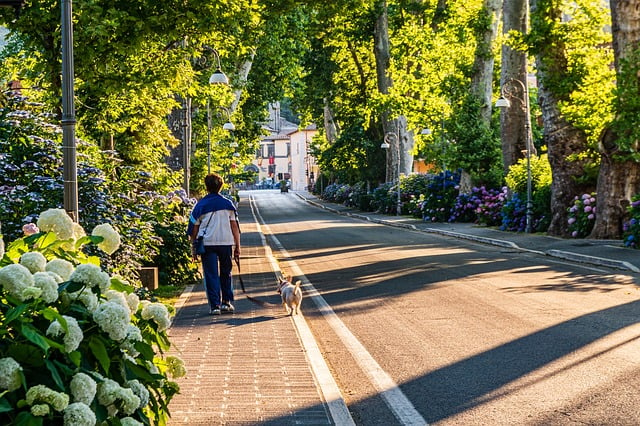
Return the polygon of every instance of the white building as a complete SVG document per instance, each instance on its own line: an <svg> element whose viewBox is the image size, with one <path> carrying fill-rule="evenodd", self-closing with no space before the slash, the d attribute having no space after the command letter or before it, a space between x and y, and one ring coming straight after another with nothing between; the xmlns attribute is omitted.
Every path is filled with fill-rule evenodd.
<svg viewBox="0 0 640 426"><path fill-rule="evenodd" d="M281 118L279 112L279 104L270 105L270 122L263 128L269 131L269 135L262 139L255 158L252 163L256 167L250 167L258 172L258 183L265 183L272 185L282 180L290 181L291 190L300 190L307 189L311 185L318 172L315 160L310 153L310 147L313 137L317 132L316 126L312 125L302 128Z"/></svg>

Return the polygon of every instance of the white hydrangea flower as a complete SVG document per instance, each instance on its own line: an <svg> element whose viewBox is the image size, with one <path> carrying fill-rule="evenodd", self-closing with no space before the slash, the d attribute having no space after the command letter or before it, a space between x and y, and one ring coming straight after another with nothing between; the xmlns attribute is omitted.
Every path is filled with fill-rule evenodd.
<svg viewBox="0 0 640 426"><path fill-rule="evenodd" d="M34 281L34 285L42 290L42 294L40 296L43 301L48 304L55 302L58 298L58 283L54 277L55 274L52 274L48 272L37 272L33 275Z"/></svg>
<svg viewBox="0 0 640 426"><path fill-rule="evenodd" d="M81 402L76 402L69 405L64 411L64 426L96 426L96 419L95 415L89 406Z"/></svg>
<svg viewBox="0 0 640 426"><path fill-rule="evenodd" d="M19 263L27 268L33 274L37 272L44 272L47 261L45 257L42 253L38 252L25 252L20 258Z"/></svg>
<svg viewBox="0 0 640 426"><path fill-rule="evenodd" d="M70 295L75 299L79 301L86 307L89 312L94 312L98 306L99 303L98 296L90 290L86 289L73 293Z"/></svg>
<svg viewBox="0 0 640 426"><path fill-rule="evenodd" d="M50 409L48 405L46 404L36 404L31 407L31 413L35 416L40 417L48 415L50 413Z"/></svg>
<svg viewBox="0 0 640 426"><path fill-rule="evenodd" d="M77 240L87 235L83 227L79 224L75 222L73 224L73 231L74 239Z"/></svg>
<svg viewBox="0 0 640 426"><path fill-rule="evenodd" d="M100 267L92 264L82 264L77 266L69 278L70 281L82 283L91 288L98 286L103 293L109 288L111 283L109 275L100 269Z"/></svg>
<svg viewBox="0 0 640 426"><path fill-rule="evenodd" d="M52 272L56 274L61 277L63 281L67 281L70 277L73 271L74 271L74 267L72 263L68 261L63 259L56 258L51 260L47 263L45 267L45 271Z"/></svg>
<svg viewBox="0 0 640 426"><path fill-rule="evenodd" d="M143 426L143 423L140 422L130 417L124 417L126 418L121 418L120 421L122 426Z"/></svg>
<svg viewBox="0 0 640 426"><path fill-rule="evenodd" d="M119 247L121 242L120 236L116 230L109 224L105 223L97 226L93 229L92 234L94 236L98 236L103 237L103 241L98 244L98 247L104 251L109 254L113 254Z"/></svg>
<svg viewBox="0 0 640 426"><path fill-rule="evenodd" d="M140 399L140 404L138 408L144 408L149 402L149 397L150 395L148 389L141 383L137 380L130 380L125 383L125 386L131 389L136 396Z"/></svg>
<svg viewBox="0 0 640 426"><path fill-rule="evenodd" d="M143 319L152 319L158 326L158 330L161 331L166 330L171 324L167 307L161 303L151 303L143 305L143 309L141 314Z"/></svg>
<svg viewBox="0 0 640 426"><path fill-rule="evenodd" d="M169 374L174 378L178 378L186 376L186 369L183 360L178 357L174 356L167 356L166 361L167 366Z"/></svg>
<svg viewBox="0 0 640 426"><path fill-rule="evenodd" d="M121 349L127 352L133 356L138 356L139 352L135 348L135 342L139 342L143 340L140 329L136 326L130 323L127 327L127 334L125 340L120 344ZM135 363L135 360L132 361Z"/></svg>
<svg viewBox="0 0 640 426"><path fill-rule="evenodd" d="M21 373L22 369L19 363L9 356L4 358L0 358L0 389L11 391L19 389L22 383L20 371Z"/></svg>
<svg viewBox="0 0 640 426"><path fill-rule="evenodd" d="M102 330L107 333L112 340L121 341L127 336L127 327L130 322L130 313L128 308L114 302L101 302L93 314L93 318Z"/></svg>
<svg viewBox="0 0 640 426"><path fill-rule="evenodd" d="M64 209L50 209L41 213L37 221L37 225L40 230L46 232L53 232L61 240L73 239L73 220L69 217Z"/></svg>
<svg viewBox="0 0 640 426"><path fill-rule="evenodd" d="M115 290L110 289L105 292L104 295L107 300L112 302L117 303L125 307L129 310L130 310L130 308L126 298L126 295L122 292Z"/></svg>
<svg viewBox="0 0 640 426"><path fill-rule="evenodd" d="M141 403L140 398L136 395L132 389L128 388L121 388L121 399L123 403L122 406L122 410L124 413L129 415L135 412L139 408Z"/></svg>
<svg viewBox="0 0 640 426"><path fill-rule="evenodd" d="M56 320L51 323L46 332L47 335L55 337L60 334L64 334L63 340L65 348L65 352L68 353L72 352L78 348L84 337L83 333L76 319L70 316L62 315L67 324L67 332L65 333L60 323Z"/></svg>
<svg viewBox="0 0 640 426"><path fill-rule="evenodd" d="M95 397L97 388L97 384L92 377L84 373L76 373L70 383L70 389L74 401L83 403L89 406Z"/></svg>
<svg viewBox="0 0 640 426"><path fill-rule="evenodd" d="M118 401L121 401L122 411L128 415L132 414L140 405L140 398L134 394L132 389L122 387L116 382L110 379L106 379L98 385L97 393L98 401L100 404L108 408L109 412L112 413L115 406Z"/></svg>
<svg viewBox="0 0 640 426"><path fill-rule="evenodd" d="M4 258L5 249L4 242L2 236L2 234L0 234L0 258L1 260L3 256Z"/></svg>
<svg viewBox="0 0 640 426"><path fill-rule="evenodd" d="M23 300L35 299L39 297L42 293L42 289L37 287L28 287L23 291L22 296Z"/></svg>
<svg viewBox="0 0 640 426"><path fill-rule="evenodd" d="M59 412L63 411L69 405L69 397L66 393L57 392L43 385L36 385L30 388L29 388L26 394L26 401L29 406L34 405L35 402L46 403L53 407L53 409Z"/></svg>
<svg viewBox="0 0 640 426"><path fill-rule="evenodd" d="M46 271L45 273L51 276L57 284L60 284L65 281L57 274L53 272L49 271Z"/></svg>
<svg viewBox="0 0 640 426"><path fill-rule="evenodd" d="M30 271L25 266L18 264L10 264L0 269L0 285L9 293L21 301L27 300L27 297L25 297L24 292L27 288L34 286L34 278Z"/></svg>
<svg viewBox="0 0 640 426"><path fill-rule="evenodd" d="M131 293L127 295L126 294L126 299L129 306L131 312L133 313L137 312L140 302L139 296L135 293Z"/></svg>
<svg viewBox="0 0 640 426"><path fill-rule="evenodd" d="M111 379L105 378L102 382L98 383L97 388L97 395L98 401L101 405L105 406L109 406L114 404L118 398L119 394L120 385L115 381Z"/></svg>

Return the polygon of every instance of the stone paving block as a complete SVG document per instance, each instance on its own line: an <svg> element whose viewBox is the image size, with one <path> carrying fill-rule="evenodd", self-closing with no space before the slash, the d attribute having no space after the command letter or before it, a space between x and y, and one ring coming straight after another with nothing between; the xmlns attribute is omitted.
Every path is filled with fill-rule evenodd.
<svg viewBox="0 0 640 426"><path fill-rule="evenodd" d="M169 406L172 416L169 424L210 425L332 425L328 408L319 391L291 319L285 315L276 292L276 281L248 207L241 204L239 208L243 247L242 272L246 288L251 296L271 303L266 306L258 305L245 298L236 282L236 314L209 317L207 303L202 284L193 287L168 332L173 345L171 354L179 356L185 362L187 376L178 380L182 392L173 398Z"/></svg>

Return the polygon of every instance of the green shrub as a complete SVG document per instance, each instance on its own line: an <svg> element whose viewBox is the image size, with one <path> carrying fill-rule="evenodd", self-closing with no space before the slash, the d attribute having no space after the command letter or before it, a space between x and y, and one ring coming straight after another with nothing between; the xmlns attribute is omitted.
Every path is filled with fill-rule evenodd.
<svg viewBox="0 0 640 426"><path fill-rule="evenodd" d="M82 249L87 245L97 245L96 249L111 253L118 248L119 237L109 225L101 225L100 230L94 229L95 236L85 236L61 208L43 212L37 224L25 229L29 235L18 239L8 245L5 253L0 252L0 344L0 408L0 423L32 425L120 424L132 420L145 424L163 424L168 419L168 402L180 389L172 379L185 375L183 362L176 357L165 355L171 346L165 330L170 326L169 311L164 305L140 300L133 286L102 271L97 258L86 254Z"/></svg>

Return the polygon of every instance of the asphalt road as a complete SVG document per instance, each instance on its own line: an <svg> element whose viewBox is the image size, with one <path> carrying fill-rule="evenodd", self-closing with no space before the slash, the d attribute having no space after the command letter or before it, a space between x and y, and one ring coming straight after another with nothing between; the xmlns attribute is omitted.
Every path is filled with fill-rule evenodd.
<svg viewBox="0 0 640 426"><path fill-rule="evenodd" d="M309 205L293 195L270 191L249 192L269 234L281 270L304 280L303 313L358 425L430 424L453 425L640 425L640 292L632 277L623 273L560 262L534 254L518 252L436 235L389 227L333 214Z"/></svg>

